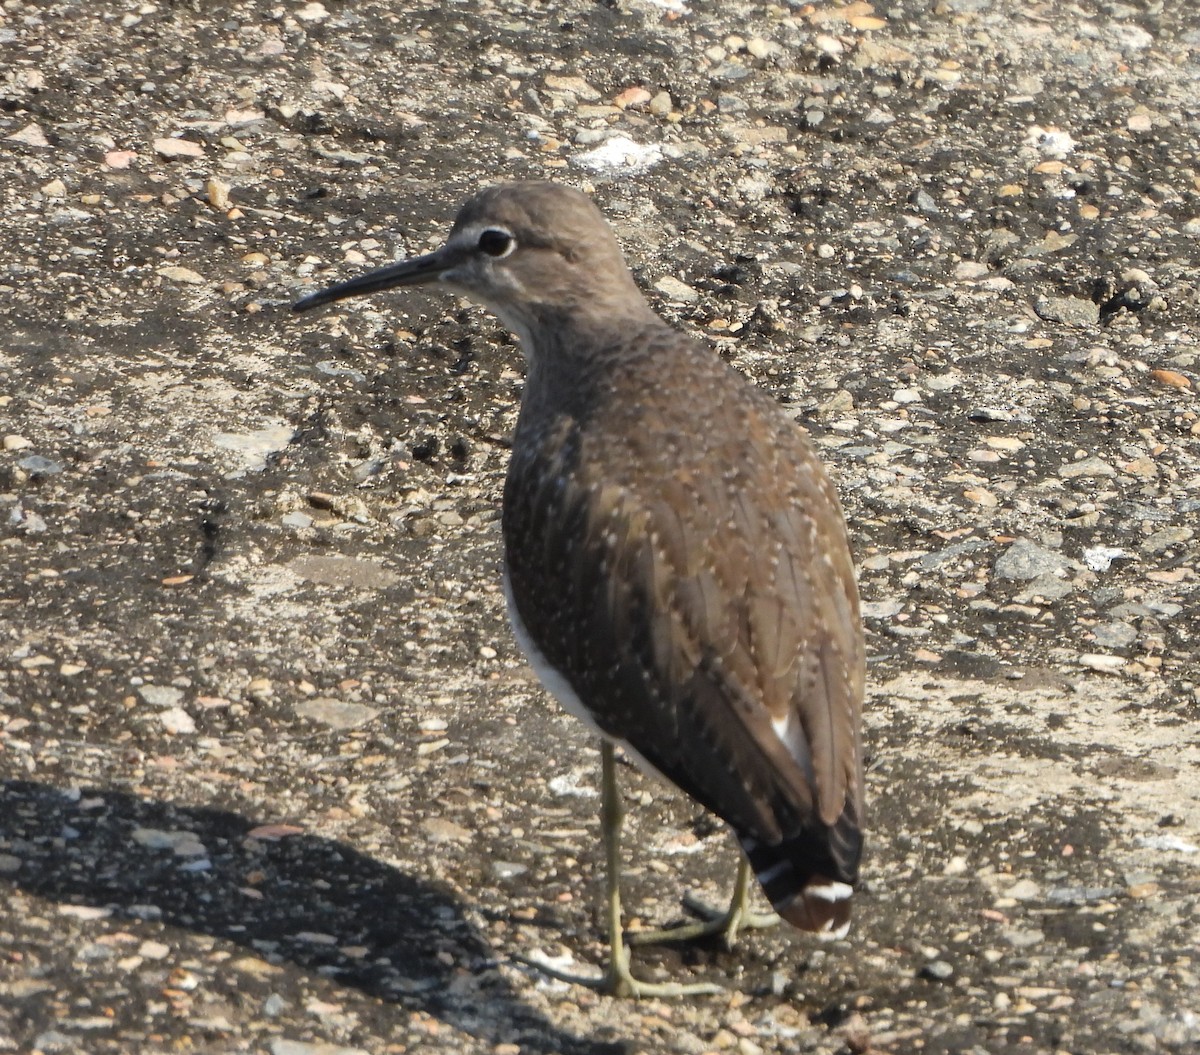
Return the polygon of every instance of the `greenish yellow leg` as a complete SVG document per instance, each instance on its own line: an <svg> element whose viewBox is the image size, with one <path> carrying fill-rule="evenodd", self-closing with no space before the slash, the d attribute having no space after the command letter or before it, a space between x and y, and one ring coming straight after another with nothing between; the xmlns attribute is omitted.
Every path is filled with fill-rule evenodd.
<svg viewBox="0 0 1200 1055"><path fill-rule="evenodd" d="M682 901L688 910L702 917L699 922L661 929L634 932L625 939L632 946L702 940L719 934L726 949L732 948L740 931L746 929L766 929L778 924L781 918L775 913L756 914L749 911L751 873L748 860L740 855L734 890L728 910L720 911L687 894Z"/></svg>
<svg viewBox="0 0 1200 1055"><path fill-rule="evenodd" d="M613 746L606 740L602 742L602 792L601 823L606 855L606 899L608 932L610 951L607 969L600 976L578 976L563 972L541 961L519 955L519 960L558 980L591 988L616 996L651 997L681 997L695 995L708 995L721 992L721 987L711 983L652 983L640 981L632 976L629 965L629 952L624 939L621 920L620 883L620 831L624 813L617 787L615 753Z"/></svg>

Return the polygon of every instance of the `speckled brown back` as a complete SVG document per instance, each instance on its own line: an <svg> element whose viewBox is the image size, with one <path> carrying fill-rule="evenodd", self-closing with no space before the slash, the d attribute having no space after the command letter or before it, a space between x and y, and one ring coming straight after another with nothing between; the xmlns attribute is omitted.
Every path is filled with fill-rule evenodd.
<svg viewBox="0 0 1200 1055"><path fill-rule="evenodd" d="M504 527L509 579L519 617L548 662L563 673L602 731L628 744L673 782L758 844L810 843L815 870L826 879L851 884L856 876L863 814L860 727L864 655L854 574L840 505L807 437L772 400L726 366L713 352L659 323L614 337L611 346L575 360L568 348L531 371L505 492ZM582 414L553 394L566 388L587 393Z"/></svg>

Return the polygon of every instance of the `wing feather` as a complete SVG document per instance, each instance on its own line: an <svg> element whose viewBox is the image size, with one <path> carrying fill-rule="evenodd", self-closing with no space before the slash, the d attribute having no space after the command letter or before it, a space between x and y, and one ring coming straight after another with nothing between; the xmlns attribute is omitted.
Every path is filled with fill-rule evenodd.
<svg viewBox="0 0 1200 1055"><path fill-rule="evenodd" d="M853 569L837 497L803 435L757 392L744 397L739 387L694 451L680 450L674 430L695 430L694 422L666 417L606 430L604 446L591 442L585 423L566 418L544 444L518 444L504 499L508 572L523 623L554 666L569 673L572 688L604 732L627 743L688 794L757 840L776 843L819 821L826 826L862 823L860 731L863 652ZM526 545L529 531L539 535L539 545ZM548 473L554 485L535 483ZM627 399L613 408L638 406Z"/></svg>

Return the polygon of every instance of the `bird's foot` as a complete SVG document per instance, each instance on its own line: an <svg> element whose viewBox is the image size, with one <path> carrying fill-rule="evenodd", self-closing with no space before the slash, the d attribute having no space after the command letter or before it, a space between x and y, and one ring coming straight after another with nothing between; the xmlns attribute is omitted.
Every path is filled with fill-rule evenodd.
<svg viewBox="0 0 1200 1055"><path fill-rule="evenodd" d="M746 908L735 903L726 910L719 909L689 894L682 899L685 909L701 918L693 923L658 929L630 932L625 935L625 941L632 946L699 941L718 935L726 949L732 949L739 932L743 930L766 929L776 926L781 918L775 913L752 913Z"/></svg>
<svg viewBox="0 0 1200 1055"><path fill-rule="evenodd" d="M677 998L701 995L712 995L724 992L723 988L713 983L655 983L643 981L634 977L629 968L627 951L621 950L626 953L611 960L604 972L598 975L577 975L559 968L538 958L517 954L514 958L519 962L531 967L558 981L581 986L615 997L652 998Z"/></svg>

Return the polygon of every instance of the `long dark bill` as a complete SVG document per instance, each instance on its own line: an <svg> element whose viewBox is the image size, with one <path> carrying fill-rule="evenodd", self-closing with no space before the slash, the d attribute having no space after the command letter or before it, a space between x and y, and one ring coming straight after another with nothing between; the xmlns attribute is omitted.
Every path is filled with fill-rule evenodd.
<svg viewBox="0 0 1200 1055"><path fill-rule="evenodd" d="M301 312L348 297L399 287L426 284L434 281L456 261L443 249L435 252L396 263L310 294L292 304L293 312Z"/></svg>

